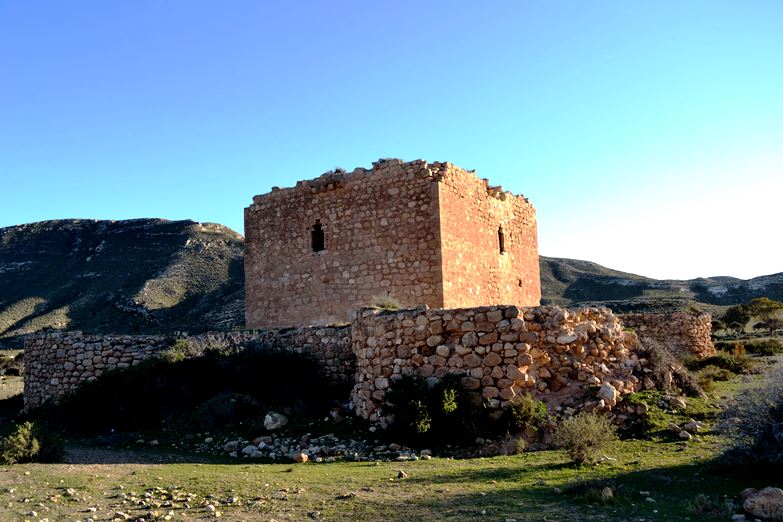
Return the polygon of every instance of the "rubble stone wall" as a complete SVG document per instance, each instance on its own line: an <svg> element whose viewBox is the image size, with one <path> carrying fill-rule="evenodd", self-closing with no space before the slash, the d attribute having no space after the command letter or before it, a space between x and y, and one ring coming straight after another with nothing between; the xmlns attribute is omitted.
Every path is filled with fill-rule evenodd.
<svg viewBox="0 0 783 522"><path fill-rule="evenodd" d="M495 408L502 408L518 394L527 392L546 402L553 412L573 407L610 410L622 395L637 391L642 385L632 371L647 362L634 355L639 341L634 333L625 330L615 315L607 308L582 308L570 310L552 306L545 306L522 309L512 306L492 306L471 309L409 310L384 312L368 309L360 310L352 326L353 350L356 355L356 383L352 392L352 400L357 414L370 420L384 422L385 418L380 409L390 385L402 375L416 375L435 381L450 373L461 375L464 387L479 392Z"/></svg>
<svg viewBox="0 0 783 522"><path fill-rule="evenodd" d="M540 286L535 211L527 199L488 185L487 181L453 164L418 160L407 163L394 159L375 162L372 169L357 168L351 172L333 171L312 180L298 182L296 186L253 197L253 203L245 209L246 327L257 328L350 322L358 309L372 304L376 298L391 297L407 308L422 305L436 308L506 303L537 305L540 299ZM323 234L323 244L315 247L316 232Z"/></svg>
<svg viewBox="0 0 783 522"><path fill-rule="evenodd" d="M91 335L76 331L44 333L27 339L25 345L24 403L26 409L37 407L48 401L56 401L77 388L80 384L94 380L106 371L130 367L146 359L159 355L171 347L175 339L169 336L133 335ZM351 345L350 326L233 332L211 332L184 339L192 341L191 345L200 349L217 348L231 348L239 350L251 347L262 349L282 349L311 356L322 366L327 377L336 382L349 384L353 382L355 367Z"/></svg>
<svg viewBox="0 0 783 522"><path fill-rule="evenodd" d="M662 345L670 352L682 358L695 356L701 358L710 356L716 353L711 337L711 317L710 313L681 311L669 313L647 313L625 314L620 315L621 320L626 327L634 329L642 344L651 340Z"/></svg>

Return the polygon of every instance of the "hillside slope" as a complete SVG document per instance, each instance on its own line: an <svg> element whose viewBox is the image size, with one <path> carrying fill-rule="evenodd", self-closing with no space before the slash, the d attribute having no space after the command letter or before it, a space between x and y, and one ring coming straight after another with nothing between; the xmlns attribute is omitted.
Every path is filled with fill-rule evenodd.
<svg viewBox="0 0 783 522"><path fill-rule="evenodd" d="M723 306L746 302L756 297L764 296L783 301L783 273L757 277L747 280L728 277L699 278L690 280L659 280L609 269L595 263L577 260L540 256L542 303L565 305L587 302L622 301L684 301Z"/></svg>
<svg viewBox="0 0 783 522"><path fill-rule="evenodd" d="M0 337L12 337L49 327L76 329L92 332L168 332L176 330L196 331L211 328L229 328L243 325L243 237L223 225L155 219L139 219L124 221L62 220L41 222L0 229Z"/></svg>

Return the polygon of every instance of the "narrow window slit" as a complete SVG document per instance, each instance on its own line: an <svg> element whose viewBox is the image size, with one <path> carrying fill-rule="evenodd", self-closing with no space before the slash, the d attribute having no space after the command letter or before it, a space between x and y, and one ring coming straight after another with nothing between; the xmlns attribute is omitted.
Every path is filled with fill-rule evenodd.
<svg viewBox="0 0 783 522"><path fill-rule="evenodd" d="M311 234L312 240L312 248L314 252L317 252L325 250L325 238L323 229L320 220L316 220L315 224L312 228Z"/></svg>
<svg viewBox="0 0 783 522"><path fill-rule="evenodd" d="M498 229L498 238L499 252L502 254L506 252L505 247L505 239L504 232L502 228L502 226L501 225Z"/></svg>

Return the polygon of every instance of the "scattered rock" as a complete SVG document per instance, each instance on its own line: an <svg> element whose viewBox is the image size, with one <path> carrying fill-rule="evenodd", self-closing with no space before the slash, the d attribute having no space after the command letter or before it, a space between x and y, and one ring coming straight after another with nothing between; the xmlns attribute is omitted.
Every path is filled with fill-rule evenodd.
<svg viewBox="0 0 783 522"><path fill-rule="evenodd" d="M692 437L691 433L687 432L689 431L682 430L679 434L679 438L685 440L690 440Z"/></svg>
<svg viewBox="0 0 783 522"><path fill-rule="evenodd" d="M399 479L403 479L408 478L408 474L406 472L402 470L398 470L398 473L397 478Z"/></svg>
<svg viewBox="0 0 783 522"><path fill-rule="evenodd" d="M601 493L601 497L603 501L607 501L613 499L614 497L613 491L612 488L607 486L608 487L604 487Z"/></svg>

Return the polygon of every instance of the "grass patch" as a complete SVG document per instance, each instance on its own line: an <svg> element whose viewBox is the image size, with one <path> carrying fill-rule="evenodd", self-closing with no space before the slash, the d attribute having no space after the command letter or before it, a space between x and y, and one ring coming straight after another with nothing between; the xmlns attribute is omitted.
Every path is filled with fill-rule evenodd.
<svg viewBox="0 0 783 522"><path fill-rule="evenodd" d="M0 469L0 504L8 506L8 516L21 519L29 510L44 511L49 519L82 519L87 507L96 507L95 519L108 519L118 510L138 517L161 508L128 502L127 496L144 500L145 492L160 500L164 492L175 492L180 499L190 494L192 501L174 503L175 519L208 519L204 503L212 502L227 520L304 520L317 519L340 520L504 520L510 518L518 520L681 520L690 516L689 507L698 494L708 490L711 496L733 498L744 488L764 485L764 478L744 477L712 467L711 461L722 441L709 435L687 445L670 445L647 441L625 441L613 447L611 454L617 461L587 468L573 467L563 451L548 451L485 459L454 460L437 458L428 461L406 462L311 464L177 464L51 465L27 464ZM611 485L615 498L607 502L595 496L598 484ZM640 491L648 491L656 503L646 502ZM400 468L406 472L409 478L397 479ZM69 488L75 491L73 496L66 496Z"/></svg>

